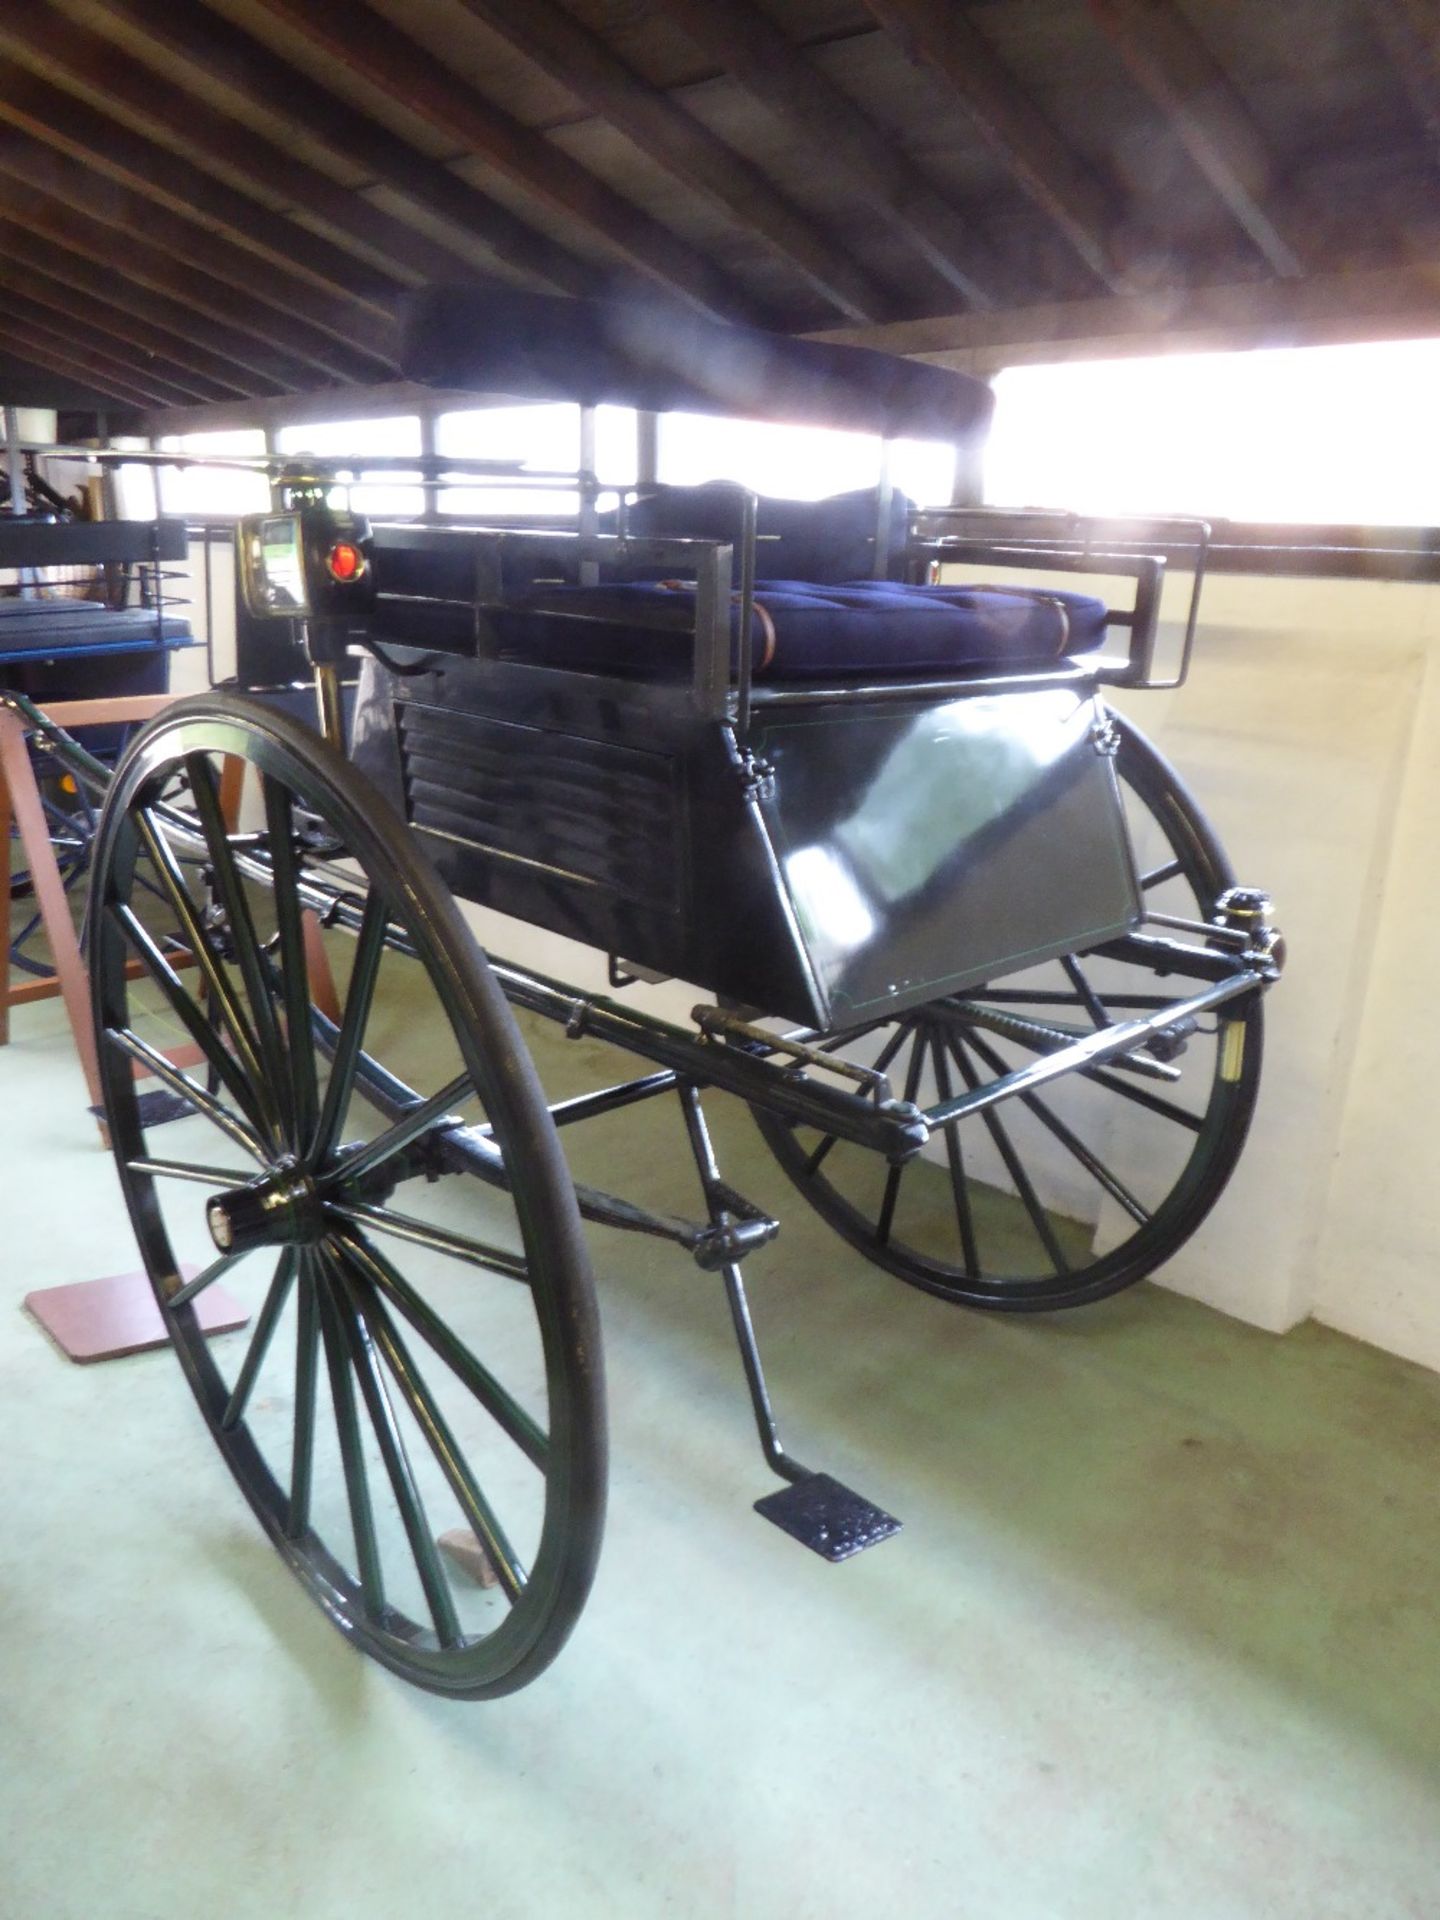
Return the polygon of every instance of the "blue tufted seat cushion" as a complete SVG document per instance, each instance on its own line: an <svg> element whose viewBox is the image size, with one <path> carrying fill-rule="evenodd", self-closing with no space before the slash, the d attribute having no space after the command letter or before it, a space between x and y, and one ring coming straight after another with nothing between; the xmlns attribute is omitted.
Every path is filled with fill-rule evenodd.
<svg viewBox="0 0 1440 1920"><path fill-rule="evenodd" d="M987 586L916 586L866 580L826 585L800 580L768 580L756 583L750 639L752 673L758 681L865 675L914 676L994 668L1039 667L1096 650L1105 638L1106 606L1098 599L1068 591ZM688 582L651 582L589 587L554 586L538 591L531 604L508 608L496 621L506 653L548 664L647 677L685 677L689 670L697 594ZM739 657L739 594L732 597L732 669Z"/></svg>

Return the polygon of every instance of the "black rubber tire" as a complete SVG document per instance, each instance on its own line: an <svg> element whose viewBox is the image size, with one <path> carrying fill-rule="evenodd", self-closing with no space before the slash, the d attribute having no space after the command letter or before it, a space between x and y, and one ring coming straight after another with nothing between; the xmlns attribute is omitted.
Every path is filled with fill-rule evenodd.
<svg viewBox="0 0 1440 1920"><path fill-rule="evenodd" d="M480 1699L513 1691L537 1677L567 1639L591 1586L602 1535L606 1484L606 1429L599 1329L590 1268L574 1194L545 1101L509 1008L451 896L402 824L364 778L306 727L242 696L211 694L179 702L148 726L123 754L94 845L90 959L106 1118L131 1219L169 1333L213 1438L281 1556L339 1629L356 1645L418 1686L452 1696ZM326 820L410 941L421 966L501 1152L524 1255L543 1365L549 1425L534 1562L500 1623L483 1636L443 1645L438 1625L366 1601L360 1549L292 1526L291 1494L251 1432L251 1413L227 1427L223 1418L233 1390L190 1305L171 1305L180 1280L154 1173L135 1170L134 1161L164 1156L164 1145L150 1145L130 1058L110 1036L131 1026L132 990L124 965L135 944L118 915L132 894L141 857L137 817L195 756L238 756L257 772L263 786ZM371 1336L353 1252L366 1234L327 1216L326 1237L296 1253L292 1265L296 1358L307 1325L312 1430L321 1350L332 1369L327 1414L339 1426L334 1354L349 1355L354 1378L342 1396L372 1414L366 1444L384 1447L361 1349ZM267 1142L268 1165L314 1141L317 1179L340 1163L320 1156L317 1081L311 1081L311 1127L296 1123ZM269 960L272 1019L283 1034L285 1071L300 1085L284 1010L283 948ZM370 1375L381 1371L382 1342L371 1347ZM230 956L221 966L236 967L238 939L232 924ZM258 1022L252 975L244 1005ZM292 1255L280 1253L272 1292Z"/></svg>
<svg viewBox="0 0 1440 1920"><path fill-rule="evenodd" d="M959 1304L1002 1311L1043 1311L1084 1304L1131 1286L1168 1260L1196 1230L1225 1188L1244 1144L1258 1092L1263 1038L1261 996L1253 993L1224 1010L1222 1024L1229 1030L1229 1053L1216 1038L1203 1114L1193 1148L1148 1219L1118 1244L1091 1258L1080 1257L1061 1270L1038 1239L1035 1271L986 1273L978 1257L969 1197L965 1208L972 1221L971 1260L963 1256L957 1197L955 1231L940 1245L909 1245L894 1232L895 1199L883 1231L884 1198L867 1203L854 1197L867 1172L855 1166L862 1150L843 1148L813 1165L821 1137L756 1107L751 1110L768 1145L799 1191L839 1234L876 1264L910 1284ZM1128 811L1136 806L1156 824L1179 871L1157 885L1188 888L1185 916L1208 920L1218 895L1235 882L1230 863L1205 816L1168 763L1129 722L1112 715L1120 736L1116 764ZM886 1035L939 1035L944 1002L889 1024ZM890 1066L897 1086L917 1044L924 1062L930 1041L901 1040ZM952 1129L957 1141L974 1137L982 1122L975 1118ZM965 997L983 1004L988 992L1014 983L996 980ZM1060 1227L1031 1184L1054 1235ZM968 1196L980 1199L979 1189L962 1174ZM979 1043L998 1053L989 1035Z"/></svg>

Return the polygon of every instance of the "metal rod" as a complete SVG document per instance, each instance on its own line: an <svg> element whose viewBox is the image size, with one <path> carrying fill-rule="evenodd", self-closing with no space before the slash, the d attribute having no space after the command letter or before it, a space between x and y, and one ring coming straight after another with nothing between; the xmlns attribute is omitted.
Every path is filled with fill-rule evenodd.
<svg viewBox="0 0 1440 1920"><path fill-rule="evenodd" d="M973 1091L925 1110L925 1118L933 1128L983 1111L1083 1067L1102 1064L1132 1050L1167 1027L1196 1016L1245 993L1257 991L1264 983L1259 975L1247 972L1220 982L1148 1018L1126 1022L1099 1031Z"/></svg>
<svg viewBox="0 0 1440 1920"><path fill-rule="evenodd" d="M346 751L342 693L339 671L336 665L330 662L316 662L314 666L314 683L320 732L325 740L343 755Z"/></svg>
<svg viewBox="0 0 1440 1920"><path fill-rule="evenodd" d="M810 1477L810 1472L786 1452L780 1436L761 1361L746 1293L738 1264L729 1261L721 1270L762 1451L768 1465L778 1476L793 1482ZM683 1083L679 1090L688 1138L714 1227L723 1226L723 1187L697 1088L693 1083Z"/></svg>

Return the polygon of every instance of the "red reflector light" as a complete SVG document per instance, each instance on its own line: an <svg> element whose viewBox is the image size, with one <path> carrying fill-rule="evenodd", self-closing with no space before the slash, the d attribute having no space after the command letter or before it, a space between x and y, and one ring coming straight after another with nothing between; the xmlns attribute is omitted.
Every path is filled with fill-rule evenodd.
<svg viewBox="0 0 1440 1920"><path fill-rule="evenodd" d="M337 582L346 583L356 580L364 570L365 562L363 552L353 543L341 540L333 545L327 557L328 570Z"/></svg>

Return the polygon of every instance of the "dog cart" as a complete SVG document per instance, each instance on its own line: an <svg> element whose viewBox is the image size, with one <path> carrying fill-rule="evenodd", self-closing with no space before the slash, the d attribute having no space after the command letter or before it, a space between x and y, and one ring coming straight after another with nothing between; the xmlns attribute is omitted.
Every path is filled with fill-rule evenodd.
<svg viewBox="0 0 1440 1920"><path fill-rule="evenodd" d="M324 475L282 473L274 511L241 524L239 557L250 609L304 624L323 732L228 690L178 702L129 746L106 795L91 881L90 960L108 1128L144 1261L209 1430L279 1552L349 1638L419 1686L475 1698L519 1688L553 1659L581 1612L599 1553L606 1480L605 1399L585 1219L672 1240L725 1288L765 1458L780 1483L759 1510L832 1560L893 1532L890 1515L785 1450L768 1393L741 1271L779 1224L725 1180L704 1103L716 1091L743 1100L800 1197L882 1270L948 1301L1009 1311L1081 1305L1146 1276L1194 1233L1235 1167L1257 1093L1261 1003L1280 962L1265 895L1241 888L1196 802L1106 694L1157 685L1162 557L1095 547L1083 525L958 511L920 514L893 488L801 506L722 487L604 489L585 459L573 522L372 525L340 508ZM409 370L446 388L768 417L973 443L988 421L988 389L964 376L867 353L499 290L422 296L409 323ZM701 1201L688 1220L572 1180L560 1139L654 1100L674 1107ZM611 989L589 991L478 947L462 900L608 955ZM628 1078L546 1097L521 1028L619 1047L636 1063ZM258 1311L244 1339L208 1346L192 1309L206 1285L249 1273ZM693 985L688 1023L640 1007L629 983L664 976ZM186 1103L181 1120L147 1123L136 1067ZM348 744L337 686L357 650L363 667ZM160 1039L177 1031L202 1054L194 1074L170 1066ZM238 818L221 806L222 772L247 775Z"/></svg>

